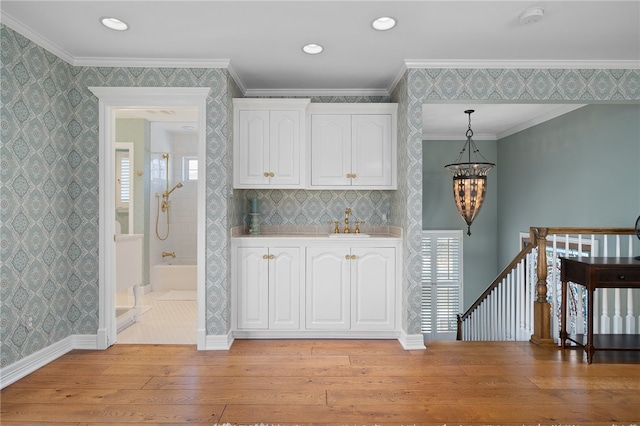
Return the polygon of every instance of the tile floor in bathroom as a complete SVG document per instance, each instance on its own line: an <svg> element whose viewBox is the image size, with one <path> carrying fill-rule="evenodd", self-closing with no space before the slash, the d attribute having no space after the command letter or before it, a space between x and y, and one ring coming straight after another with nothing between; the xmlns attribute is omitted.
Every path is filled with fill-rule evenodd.
<svg viewBox="0 0 640 426"><path fill-rule="evenodd" d="M117 334L117 344L196 344L196 327L197 323L196 316L197 309L194 290L192 300L166 300L168 291L156 291L141 295L139 304L143 312L138 321ZM184 292L180 292L177 298L184 298Z"/></svg>

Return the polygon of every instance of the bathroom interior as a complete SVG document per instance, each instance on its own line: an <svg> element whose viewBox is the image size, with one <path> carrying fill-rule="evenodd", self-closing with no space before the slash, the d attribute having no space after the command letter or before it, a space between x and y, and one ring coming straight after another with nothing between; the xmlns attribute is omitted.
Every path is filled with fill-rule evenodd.
<svg viewBox="0 0 640 426"><path fill-rule="evenodd" d="M196 344L196 321L197 181L198 177L196 112L192 110L120 109L116 114L116 237L116 297L117 343L144 344Z"/></svg>

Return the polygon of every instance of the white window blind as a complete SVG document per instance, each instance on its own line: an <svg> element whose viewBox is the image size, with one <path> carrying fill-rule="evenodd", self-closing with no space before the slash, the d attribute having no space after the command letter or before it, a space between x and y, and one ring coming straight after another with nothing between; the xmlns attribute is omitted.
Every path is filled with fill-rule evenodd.
<svg viewBox="0 0 640 426"><path fill-rule="evenodd" d="M116 185L116 208L128 208L130 199L131 185L131 166L128 151L120 150L116 150L116 176L117 180Z"/></svg>
<svg viewBox="0 0 640 426"><path fill-rule="evenodd" d="M422 255L421 292L422 298L421 321L422 333L432 339L444 339L455 338L457 327L457 314L459 314L462 300L462 231L458 230L451 231L423 231L422 238Z"/></svg>

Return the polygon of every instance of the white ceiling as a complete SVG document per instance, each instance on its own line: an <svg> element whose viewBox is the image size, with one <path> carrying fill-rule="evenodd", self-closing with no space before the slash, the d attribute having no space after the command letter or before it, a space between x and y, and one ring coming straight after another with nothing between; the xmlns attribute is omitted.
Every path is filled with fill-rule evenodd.
<svg viewBox="0 0 640 426"><path fill-rule="evenodd" d="M640 68L640 0L603 1L551 0L446 1L426 0L363 0L331 1L327 0L249 1L244 0L154 1L61 1L1 0L0 19L5 24L74 65L103 66L220 67L228 69L247 96L387 95L407 68L452 67L503 68ZM97 20L104 16L114 16L130 24L129 31L117 32L106 29ZM397 18L398 26L387 32L375 32L369 24L380 15ZM519 24L519 15L530 7L544 8L544 18L536 24ZM317 43L326 47L322 55L306 56L300 48L307 43ZM466 125L465 106L458 105L455 114L461 116L463 135ZM500 112L501 118L519 109L511 106ZM479 111L471 120L481 126L481 115ZM527 109L519 114L529 117L533 114ZM442 115L446 106L435 105ZM502 131L493 129L489 133L497 134Z"/></svg>
<svg viewBox="0 0 640 426"><path fill-rule="evenodd" d="M464 140L469 124L469 116L463 111L474 110L471 116L471 126L473 133L473 139L497 140L554 118L584 106L583 104L499 104L458 103L454 104L423 104L423 140Z"/></svg>

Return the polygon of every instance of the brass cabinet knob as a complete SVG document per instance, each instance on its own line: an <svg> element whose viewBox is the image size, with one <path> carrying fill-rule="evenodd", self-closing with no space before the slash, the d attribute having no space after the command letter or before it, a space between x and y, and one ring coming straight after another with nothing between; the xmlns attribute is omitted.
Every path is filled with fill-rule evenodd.
<svg viewBox="0 0 640 426"><path fill-rule="evenodd" d="M351 255L350 258L351 260L355 260L356 259L356 255Z"/></svg>
<svg viewBox="0 0 640 426"><path fill-rule="evenodd" d="M350 260L350 255L348 254L346 254L345 257L346 260Z"/></svg>
<svg viewBox="0 0 640 426"><path fill-rule="evenodd" d="M265 172L263 173L264 177L269 177L269 173L267 172Z"/></svg>
<svg viewBox="0 0 640 426"><path fill-rule="evenodd" d="M350 176L355 179L357 176L355 173Z"/></svg>
<svg viewBox="0 0 640 426"><path fill-rule="evenodd" d="M264 260L268 259L268 255L264 254L266 255L263 255L263 259L266 259Z"/></svg>
<svg viewBox="0 0 640 426"><path fill-rule="evenodd" d="M274 177L275 176L274 172L270 172L269 175L269 177Z"/></svg>
<svg viewBox="0 0 640 426"><path fill-rule="evenodd" d="M269 259L271 259L271 260L275 258L275 257L272 253L270 256L269 254Z"/></svg>

